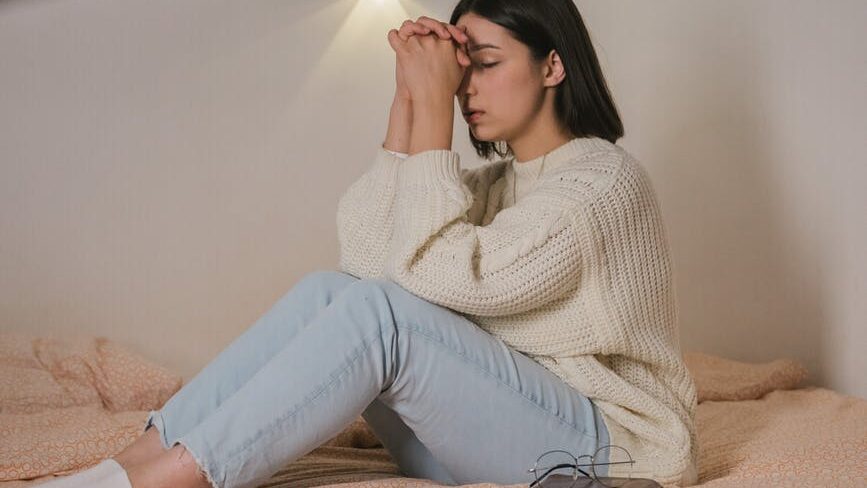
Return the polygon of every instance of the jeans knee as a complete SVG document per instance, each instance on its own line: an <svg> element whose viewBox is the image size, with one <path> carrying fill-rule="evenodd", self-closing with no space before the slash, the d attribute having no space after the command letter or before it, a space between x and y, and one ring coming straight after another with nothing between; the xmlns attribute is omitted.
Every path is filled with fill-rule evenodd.
<svg viewBox="0 0 867 488"><path fill-rule="evenodd" d="M378 305L380 310L389 310L388 316L393 319L395 315L394 310L394 306L401 306L407 300L407 296L413 297L409 293L394 282L384 278L366 278L359 279L346 288L344 298L351 301L366 302L372 302Z"/></svg>

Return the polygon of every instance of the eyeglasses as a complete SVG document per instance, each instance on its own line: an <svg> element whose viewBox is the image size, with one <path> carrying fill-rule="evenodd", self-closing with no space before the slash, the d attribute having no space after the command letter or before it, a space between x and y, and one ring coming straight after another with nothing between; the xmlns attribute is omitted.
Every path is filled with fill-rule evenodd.
<svg viewBox="0 0 867 488"><path fill-rule="evenodd" d="M632 467L635 462L627 450L619 446L611 445L601 446L593 455L583 455L575 457L567 451L559 450L548 451L539 456L533 468L529 469L528 473L534 473L535 480L529 484L528 488L534 488L537 484L541 488L578 488L586 486L595 486L590 483L595 482L604 487L614 488L623 486L631 480ZM608 465L624 465L618 471L618 478L608 476Z"/></svg>

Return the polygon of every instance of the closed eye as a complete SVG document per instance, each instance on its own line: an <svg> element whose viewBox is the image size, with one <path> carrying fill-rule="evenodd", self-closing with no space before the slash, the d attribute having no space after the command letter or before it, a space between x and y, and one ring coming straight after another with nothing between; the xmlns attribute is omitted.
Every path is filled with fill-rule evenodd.
<svg viewBox="0 0 867 488"><path fill-rule="evenodd" d="M498 62L494 62L490 63L480 63L479 66L481 66L483 68L490 68L500 63Z"/></svg>

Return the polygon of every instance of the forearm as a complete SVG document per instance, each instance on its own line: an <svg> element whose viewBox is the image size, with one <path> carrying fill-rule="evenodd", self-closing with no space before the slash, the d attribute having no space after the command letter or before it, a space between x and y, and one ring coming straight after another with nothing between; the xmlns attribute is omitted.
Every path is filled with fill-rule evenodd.
<svg viewBox="0 0 867 488"><path fill-rule="evenodd" d="M428 150L437 149L452 149L452 136L454 120L454 102L452 97L442 97L428 100L413 102L413 114L411 135L408 154L411 155Z"/></svg>
<svg viewBox="0 0 867 488"><path fill-rule="evenodd" d="M402 98L395 96L390 110L389 123L385 140L383 144L383 148L396 152L405 153L409 152L413 115L413 109L411 100Z"/></svg>

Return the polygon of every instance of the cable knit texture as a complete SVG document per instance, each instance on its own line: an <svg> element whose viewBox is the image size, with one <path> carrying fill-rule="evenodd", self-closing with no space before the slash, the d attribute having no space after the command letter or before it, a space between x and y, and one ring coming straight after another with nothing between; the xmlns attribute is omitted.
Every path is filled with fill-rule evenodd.
<svg viewBox="0 0 867 488"><path fill-rule="evenodd" d="M697 444L694 423L697 390L680 353L678 318L669 246L657 198L644 168L624 149L601 138L576 138L532 161L518 162L512 158L462 170L458 153L448 150L428 150L404 158L379 146L373 164L340 198L337 215L341 270L360 278L388 278L421 298L452 309L547 368L579 392L590 398L602 413L613 444L625 447L637 460L632 475L653 478L664 483L694 484L697 480ZM619 475L618 466L612 466L611 475Z"/></svg>

